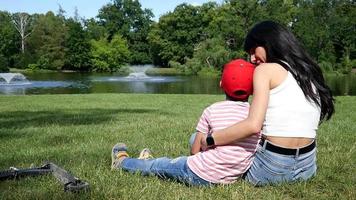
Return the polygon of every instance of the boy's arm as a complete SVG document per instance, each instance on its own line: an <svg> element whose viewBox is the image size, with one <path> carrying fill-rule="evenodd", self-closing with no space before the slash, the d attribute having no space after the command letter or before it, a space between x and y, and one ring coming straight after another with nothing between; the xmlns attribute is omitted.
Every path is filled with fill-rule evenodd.
<svg viewBox="0 0 356 200"><path fill-rule="evenodd" d="M205 134L198 131L196 134L196 136L191 148L191 155L194 155L201 151L201 139L203 136Z"/></svg>
<svg viewBox="0 0 356 200"><path fill-rule="evenodd" d="M210 128L210 111L209 109L210 107L206 108L205 108L200 118L196 128L196 134L195 139L191 147L191 155L194 155L202 151L201 145L201 141L203 137L205 137L208 132L209 134Z"/></svg>

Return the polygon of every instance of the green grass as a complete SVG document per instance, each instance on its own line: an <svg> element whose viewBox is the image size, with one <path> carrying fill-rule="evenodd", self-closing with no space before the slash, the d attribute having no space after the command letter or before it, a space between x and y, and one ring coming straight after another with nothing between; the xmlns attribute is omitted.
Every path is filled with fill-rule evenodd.
<svg viewBox="0 0 356 200"><path fill-rule="evenodd" d="M113 145L119 141L127 143L131 155L136 157L143 147L150 147L156 157L161 156L176 156L188 154L188 140L204 107L216 101L224 99L222 95L164 95L142 94L92 94L88 95L48 95L26 96L0 96L0 169L7 169L11 166L22 168L28 167L32 164L39 166L46 160L52 161L70 171L77 176L89 182L91 189L89 193L69 194L62 191L62 187L52 176L34 177L17 180L0 181L0 199L147 199L285 199L356 199L356 158L355 154L356 142L356 112L356 97L337 97L336 113L330 121L322 124L318 133L318 173L316 177L307 182L255 188L243 180L228 186L220 186L208 188L194 187L188 187L179 183L161 180L155 177L143 177L119 171L110 171L110 152Z"/></svg>

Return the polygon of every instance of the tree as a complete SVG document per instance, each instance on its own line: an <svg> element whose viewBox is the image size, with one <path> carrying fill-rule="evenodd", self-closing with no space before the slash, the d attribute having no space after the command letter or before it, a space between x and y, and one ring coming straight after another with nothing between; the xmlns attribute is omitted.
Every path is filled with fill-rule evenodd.
<svg viewBox="0 0 356 200"><path fill-rule="evenodd" d="M90 18L90 19L84 21L84 30L85 30L87 34L89 39L99 40L99 39L107 34L105 27L98 23L94 18Z"/></svg>
<svg viewBox="0 0 356 200"><path fill-rule="evenodd" d="M203 17L203 13L200 12L200 6L195 6L184 3L175 8L173 12L170 12L160 17L158 24L154 25L149 37L151 47L151 51L153 55L153 60L156 64L166 66L169 61L175 61L183 64L187 58L191 58L193 55L195 46L201 41L205 39L207 35L204 28L207 26L207 19Z"/></svg>
<svg viewBox="0 0 356 200"><path fill-rule="evenodd" d="M321 0L307 1L299 0L296 4L297 8L298 8L295 20L291 28L294 32L301 40L312 57L320 63L324 71L337 70L346 73L351 73L352 61L355 57L352 58L352 52L355 52L355 40L356 42L355 29L356 25L354 20L356 11L356 6L352 1L344 0L340 0L336 1L330 0L325 1Z"/></svg>
<svg viewBox="0 0 356 200"><path fill-rule="evenodd" d="M15 26L21 37L21 52L24 53L25 51L25 42L26 38L32 33L28 30L31 18L30 20L30 15L26 13L17 13L13 15L13 22Z"/></svg>
<svg viewBox="0 0 356 200"><path fill-rule="evenodd" d="M215 37L217 38L208 39L200 43L200 48L194 52L193 58L187 60L187 61L184 65L183 71L189 74L196 74L203 70L204 71L221 71L225 63L232 59L236 57L236 52L231 51L227 45L222 38Z"/></svg>
<svg viewBox="0 0 356 200"><path fill-rule="evenodd" d="M89 70L91 64L90 61L90 44L87 38L86 34L81 25L80 22L76 21L75 18L74 19L70 19L66 21L66 26L68 30L67 35L66 33L65 48L65 57L64 66L66 69L81 70L85 70L85 71Z"/></svg>
<svg viewBox="0 0 356 200"><path fill-rule="evenodd" d="M99 11L98 18L101 20L99 21L106 29L108 34L108 38L110 41L115 34L120 34L127 40L129 48L132 54L130 63L136 64L147 63L151 63L151 58L149 52L149 48L147 38L150 27L152 23L152 19L153 15L151 10L141 8L141 4L136 0L113 0L113 3L110 3L102 7Z"/></svg>
<svg viewBox="0 0 356 200"><path fill-rule="evenodd" d="M92 71L117 71L121 69L124 64L126 64L129 59L130 53L128 49L127 42L119 34L113 35L112 41L108 41L105 37L98 40L91 40L91 53Z"/></svg>
<svg viewBox="0 0 356 200"><path fill-rule="evenodd" d="M68 29L66 26L64 19L60 16L56 16L53 12L48 12L44 15L39 15L34 26L34 30L29 39L29 45L33 52L33 57L36 61L36 67L39 68L44 69L61 70L64 65L66 48L65 50L65 40Z"/></svg>
<svg viewBox="0 0 356 200"><path fill-rule="evenodd" d="M258 14L261 15L261 19L268 20L272 20L280 23L284 25L285 26L292 26L295 19L297 15L298 9L295 3L295 0L261 0L257 2L262 10L262 12Z"/></svg>
<svg viewBox="0 0 356 200"><path fill-rule="evenodd" d="M0 11L0 72L8 71L8 67L13 67L14 63L14 56L19 53L19 49L20 43L19 44L20 39L18 34L17 31L12 23L11 13Z"/></svg>
<svg viewBox="0 0 356 200"><path fill-rule="evenodd" d="M335 49L335 53L338 59L338 63L337 67L341 72L346 73L350 73L353 67L356 67L356 24L355 20L356 16L356 6L355 2L346 0L335 1L334 7L335 11L332 16L333 20L329 22L331 31L330 33Z"/></svg>
<svg viewBox="0 0 356 200"><path fill-rule="evenodd" d="M322 0L314 1L306 1L300 0L297 5L298 7L297 15L291 27L293 31L302 42L308 51L309 54L315 59L319 58L319 53L327 46L330 39L330 32L328 22L329 24L329 20L332 20L331 15L333 8L327 1L320 1Z"/></svg>

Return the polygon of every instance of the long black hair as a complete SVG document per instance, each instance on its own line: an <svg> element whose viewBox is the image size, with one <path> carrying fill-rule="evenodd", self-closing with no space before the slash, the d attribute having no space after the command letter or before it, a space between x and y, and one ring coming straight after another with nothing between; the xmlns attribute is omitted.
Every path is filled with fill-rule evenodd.
<svg viewBox="0 0 356 200"><path fill-rule="evenodd" d="M246 37L244 45L244 50L249 53L253 49L259 46L264 47L266 51L266 62L273 63L279 63L287 70L292 73L292 74L297 81L307 99L316 103L321 109L321 113L320 120L329 119L334 112L334 99L332 96L330 88L326 84L320 68L316 62L311 58L291 31L276 22L270 21L264 21L255 25L249 32ZM283 61L290 65L282 64ZM314 84L315 89L312 88Z"/></svg>

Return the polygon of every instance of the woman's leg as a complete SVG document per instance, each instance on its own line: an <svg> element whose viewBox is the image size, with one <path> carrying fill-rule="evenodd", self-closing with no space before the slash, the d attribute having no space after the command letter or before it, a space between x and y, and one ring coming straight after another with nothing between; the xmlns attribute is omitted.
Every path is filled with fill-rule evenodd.
<svg viewBox="0 0 356 200"><path fill-rule="evenodd" d="M304 154L300 155L283 155L266 150L263 146L259 145L253 162L250 168L246 173L244 179L257 186L272 184L276 184L286 182L291 182L299 180L306 180L312 177L316 172L316 149Z"/></svg>
<svg viewBox="0 0 356 200"><path fill-rule="evenodd" d="M133 158L126 158L122 160L120 166L123 170L128 171L132 173L140 173L143 175L155 175L161 178L175 180L190 185L209 185L210 183L202 179L193 173L189 168L186 163L187 157L184 156L172 159L165 157L153 159L147 159L145 160Z"/></svg>
<svg viewBox="0 0 356 200"><path fill-rule="evenodd" d="M316 156L317 152L316 147L315 149L308 153L297 156L296 159L297 161L295 167L293 179L297 181L300 180L307 180L311 178L316 175L317 168L316 161Z"/></svg>

